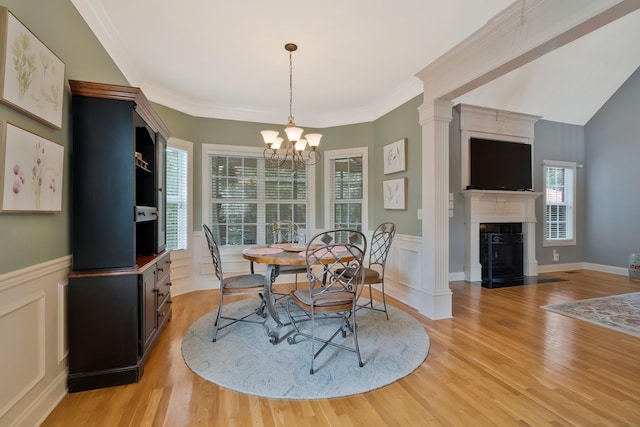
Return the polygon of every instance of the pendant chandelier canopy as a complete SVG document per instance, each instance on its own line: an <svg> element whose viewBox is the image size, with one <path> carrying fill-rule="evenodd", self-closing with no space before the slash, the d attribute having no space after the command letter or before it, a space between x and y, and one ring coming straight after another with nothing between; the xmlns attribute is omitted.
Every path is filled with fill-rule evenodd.
<svg viewBox="0 0 640 427"><path fill-rule="evenodd" d="M270 130L265 130L261 131L264 141L267 146L262 154L269 163L281 166L289 159L292 161L292 168L297 168L318 163L321 154L317 150L322 134L316 133L308 134L303 136L304 129L295 126L292 110L292 53L297 50L297 45L288 42L284 47L289 53L289 113L288 122L284 130L288 141L283 148L284 138L280 137L278 131Z"/></svg>

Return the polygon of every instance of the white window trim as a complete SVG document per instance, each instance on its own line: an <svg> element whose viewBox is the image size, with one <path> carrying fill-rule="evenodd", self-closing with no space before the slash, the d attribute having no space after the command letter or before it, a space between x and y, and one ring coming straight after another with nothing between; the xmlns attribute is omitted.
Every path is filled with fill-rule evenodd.
<svg viewBox="0 0 640 427"><path fill-rule="evenodd" d="M324 169L325 185L329 185L330 181L331 161L332 160L348 157L362 156L363 180L362 232L367 233L368 231L368 170L368 147L352 148L333 150L329 150L323 153L324 157ZM331 208L330 203L331 189L325 188L324 195L324 207L325 229L333 228L331 224L329 224L331 216Z"/></svg>
<svg viewBox="0 0 640 427"><path fill-rule="evenodd" d="M193 251L193 171L193 143L189 141L178 139L171 136L167 142L167 146L187 151L187 217L187 249L172 250L172 258L177 260L191 258Z"/></svg>
<svg viewBox="0 0 640 427"><path fill-rule="evenodd" d="M201 208L202 212L202 220L208 217L208 205L207 201L211 192L211 181L208 176L209 167L208 162L209 155L238 155L263 157L264 148L259 147L241 146L217 144L202 144L202 162L201 167L202 181L202 204ZM307 177L307 186L309 198L309 213L307 221L312 230L316 230L315 203L316 193L315 178L316 172L315 165L311 165L308 169ZM240 249L244 246L238 246Z"/></svg>
<svg viewBox="0 0 640 427"><path fill-rule="evenodd" d="M543 160L543 187L544 191L543 212L544 217L543 230L543 247L574 246L576 245L576 232L577 228L576 224L577 178L577 164L574 162ZM548 240L546 231L547 223L547 201L546 196L547 190L546 175L546 167L559 167L573 170L573 177L572 200L571 215L572 239L554 240Z"/></svg>

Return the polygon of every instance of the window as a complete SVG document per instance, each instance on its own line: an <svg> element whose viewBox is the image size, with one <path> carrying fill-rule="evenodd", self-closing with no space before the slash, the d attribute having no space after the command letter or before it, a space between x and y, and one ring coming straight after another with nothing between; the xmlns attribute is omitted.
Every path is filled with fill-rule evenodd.
<svg viewBox="0 0 640 427"><path fill-rule="evenodd" d="M576 164L571 162L545 161L544 166L545 204L545 233L544 246L575 245L575 204L576 182Z"/></svg>
<svg viewBox="0 0 640 427"><path fill-rule="evenodd" d="M182 148L178 148L174 146L168 146L166 150L166 236L167 248L174 250L186 250L188 247L189 218L188 199L189 188L188 181L189 177L188 166L188 151Z"/></svg>
<svg viewBox="0 0 640 427"><path fill-rule="evenodd" d="M207 146L202 148L208 151L203 158L208 163L202 170L207 171L205 203L203 218L211 227L221 246L266 244L266 225L274 221L292 220L302 228L309 228L313 197L310 190L311 184L312 167L303 168L292 171L291 160L286 161L281 167L270 164L263 159L261 149L257 150L245 147Z"/></svg>
<svg viewBox="0 0 640 427"><path fill-rule="evenodd" d="M367 172L368 168L367 153L367 147L362 148L327 151L325 155L325 175L328 185L325 203L325 218L328 218L327 228L344 228L355 229L361 231L367 231Z"/></svg>

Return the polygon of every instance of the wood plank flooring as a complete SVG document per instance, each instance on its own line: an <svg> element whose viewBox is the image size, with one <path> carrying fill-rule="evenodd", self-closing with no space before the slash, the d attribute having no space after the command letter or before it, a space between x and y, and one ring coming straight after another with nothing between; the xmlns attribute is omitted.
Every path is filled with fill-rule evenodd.
<svg viewBox="0 0 640 427"><path fill-rule="evenodd" d="M173 317L149 359L142 380L136 384L70 394L66 396L45 421L43 426L305 426L572 426L640 426L640 339L618 332L543 310L539 306L560 302L640 291L640 283L621 276L584 270L551 274L567 281L494 289L486 289L464 282L452 282L454 318L435 322L392 300L393 305L411 313L423 323L431 338L430 355L414 373L386 387L360 395L335 399L296 401L260 398L231 391L201 379L187 368L181 356L181 341L184 333L193 322L217 306L217 291L198 291L174 297Z"/></svg>

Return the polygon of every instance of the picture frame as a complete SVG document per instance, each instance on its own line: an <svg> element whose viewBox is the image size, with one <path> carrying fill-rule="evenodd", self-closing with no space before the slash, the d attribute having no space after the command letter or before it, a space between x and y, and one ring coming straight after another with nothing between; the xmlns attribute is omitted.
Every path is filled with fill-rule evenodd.
<svg viewBox="0 0 640 427"><path fill-rule="evenodd" d="M0 202L0 212L60 212L62 208L63 170L64 162L64 147L54 142L7 122L3 122L0 143L0 187L2 191Z"/></svg>
<svg viewBox="0 0 640 427"><path fill-rule="evenodd" d="M404 138L395 142L388 144L383 147L383 152L384 174L389 174L406 170L406 143L407 139Z"/></svg>
<svg viewBox="0 0 640 427"><path fill-rule="evenodd" d="M65 75L65 64L5 7L0 7L0 101L25 114L56 129L60 129L62 125Z"/></svg>
<svg viewBox="0 0 640 427"><path fill-rule="evenodd" d="M384 209L395 210L399 210L406 209L406 182L407 178L402 178L383 181L383 187Z"/></svg>

